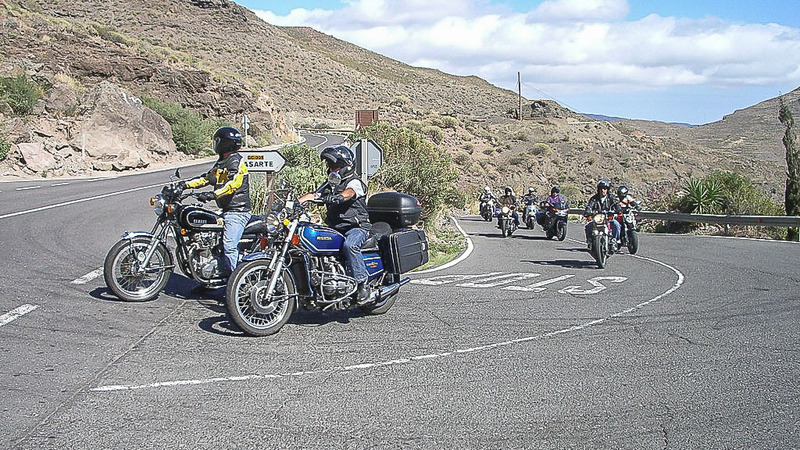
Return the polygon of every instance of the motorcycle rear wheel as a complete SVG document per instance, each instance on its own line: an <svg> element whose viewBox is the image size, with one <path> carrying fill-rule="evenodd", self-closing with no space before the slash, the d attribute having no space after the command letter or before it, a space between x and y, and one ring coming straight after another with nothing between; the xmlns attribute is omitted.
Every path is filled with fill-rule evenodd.
<svg viewBox="0 0 800 450"><path fill-rule="evenodd" d="M635 230L631 230L628 232L627 247L630 254L636 254L638 250L638 234Z"/></svg>
<svg viewBox="0 0 800 450"><path fill-rule="evenodd" d="M117 242L109 251L104 262L104 279L107 286L114 294L122 300L132 302L141 302L155 299L168 282L172 269L167 267L171 261L168 249L159 241L150 261L150 266L157 269L150 269L139 275L132 272L138 267L138 262L143 259L151 240L149 237L142 236L129 239L123 239Z"/></svg>
<svg viewBox="0 0 800 450"><path fill-rule="evenodd" d="M380 315L388 312L395 303L400 290L398 292L390 296L375 303L366 304L359 307L362 312L368 315ZM396 282L394 274L386 277L384 284L385 287Z"/></svg>
<svg viewBox="0 0 800 450"><path fill-rule="evenodd" d="M245 333L252 336L267 336L277 333L285 324L294 312L296 305L295 295L297 290L291 277L285 269L278 278L272 297L267 298L266 293L272 273L269 269L269 260L254 260L239 265L230 276L226 291L226 306L229 318Z"/></svg>
<svg viewBox="0 0 800 450"><path fill-rule="evenodd" d="M601 235L593 236L593 241L592 250L593 256L596 261L599 268L604 268L606 263L607 255L607 245L608 245L606 237Z"/></svg>

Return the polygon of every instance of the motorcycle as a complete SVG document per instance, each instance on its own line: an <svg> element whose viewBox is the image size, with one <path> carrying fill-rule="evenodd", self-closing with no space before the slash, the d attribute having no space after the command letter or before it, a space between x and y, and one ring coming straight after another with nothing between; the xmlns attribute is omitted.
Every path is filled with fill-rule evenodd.
<svg viewBox="0 0 800 450"><path fill-rule="evenodd" d="M536 222L536 218L539 210L535 201L526 202L524 209L523 207L522 221L526 226L527 229L533 229Z"/></svg>
<svg viewBox="0 0 800 450"><path fill-rule="evenodd" d="M554 205L551 205L546 202L542 202L540 206L545 211L545 215L542 226L545 232L547 239L551 239L555 236L559 241L563 241L566 236L566 232L569 209L566 203L560 202Z"/></svg>
<svg viewBox="0 0 800 450"><path fill-rule="evenodd" d="M638 241L638 232L635 212L634 208L625 208L622 213L617 215L617 219L621 226L620 240L622 245L626 246L630 254L637 254L639 244Z"/></svg>
<svg viewBox="0 0 800 450"><path fill-rule="evenodd" d="M126 231L118 242L114 244L106 255L103 268L106 285L116 296L125 301L147 301L156 298L165 286L176 264L186 276L206 287L222 286L225 282L219 263L224 257L222 242L223 223L222 216L197 204L182 204L188 199L197 197L197 193L184 193L179 186L180 174L177 169L174 178L149 200L158 219L151 231ZM245 255L257 251L262 251L269 246L263 216L253 216L247 224L239 244L240 254ZM174 238L175 244L174 257L167 245L167 238L170 233Z"/></svg>
<svg viewBox="0 0 800 450"><path fill-rule="evenodd" d="M489 199L488 201L482 202L480 210L480 214L482 218L486 221L491 221L495 214L495 210L496 208L494 199Z"/></svg>
<svg viewBox="0 0 800 450"><path fill-rule="evenodd" d="M303 206L297 202L294 192L290 188L281 204L267 216L267 230L276 245L267 251L248 255L231 275L226 292L228 317L246 334L254 336L267 336L278 332L297 309L326 311L358 308L367 315L385 314L395 303L400 288L411 280L401 275L428 261L428 244L424 231L407 228L418 221L422 206L413 196L397 193L379 193L370 197L367 206L372 224L372 234L362 246L362 252L368 274L367 286L371 292L366 302L356 304L357 281L346 273L344 260L340 250L345 237L333 228L309 222Z"/></svg>
<svg viewBox="0 0 800 450"><path fill-rule="evenodd" d="M610 218L606 213L599 213L594 215L589 219L591 226L587 238L589 251L596 261L599 268L604 268L609 256L615 252L615 245L611 229Z"/></svg>
<svg viewBox="0 0 800 450"><path fill-rule="evenodd" d="M515 208L514 206L508 206L504 205L501 209L498 217L499 227L501 230L501 237L510 237L517 228L513 215Z"/></svg>

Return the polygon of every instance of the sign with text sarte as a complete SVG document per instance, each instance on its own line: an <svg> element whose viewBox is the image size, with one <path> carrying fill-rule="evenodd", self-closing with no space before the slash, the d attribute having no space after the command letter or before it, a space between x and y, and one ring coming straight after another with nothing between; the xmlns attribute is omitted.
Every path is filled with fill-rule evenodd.
<svg viewBox="0 0 800 450"><path fill-rule="evenodd" d="M286 160L277 150L255 150L251 151L240 151L240 153L243 157L249 172L277 172L281 170L285 164Z"/></svg>

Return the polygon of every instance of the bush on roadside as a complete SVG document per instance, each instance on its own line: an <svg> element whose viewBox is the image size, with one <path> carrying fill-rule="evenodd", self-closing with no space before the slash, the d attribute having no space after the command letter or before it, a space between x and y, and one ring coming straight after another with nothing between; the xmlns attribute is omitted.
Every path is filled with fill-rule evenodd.
<svg viewBox="0 0 800 450"><path fill-rule="evenodd" d="M45 89L25 74L21 74L15 77L0 77L0 99L9 106L13 115L20 117L25 116L31 113L37 101L45 95Z"/></svg>
<svg viewBox="0 0 800 450"><path fill-rule="evenodd" d="M173 138L177 150L188 155L211 155L211 140L214 132L219 128L228 124L223 120L215 120L205 119L195 112L176 103L164 102L154 98L145 96L141 98L145 105L164 118L172 126Z"/></svg>

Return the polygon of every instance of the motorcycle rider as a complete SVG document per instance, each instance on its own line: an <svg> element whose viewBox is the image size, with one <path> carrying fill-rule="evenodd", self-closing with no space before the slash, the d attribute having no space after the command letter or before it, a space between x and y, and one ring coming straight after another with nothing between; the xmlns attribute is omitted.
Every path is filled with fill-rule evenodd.
<svg viewBox="0 0 800 450"><path fill-rule="evenodd" d="M560 187L557 185L553 185L551 189L550 194L543 203L543 210L537 214L537 221L540 225L544 225L547 212L553 208L568 208L568 203L565 197L560 194Z"/></svg>
<svg viewBox="0 0 800 450"><path fill-rule="evenodd" d="M630 196L628 187L624 185L620 185L616 190L618 202L618 204L623 214L627 213L631 208L637 211L641 210L640 209L640 204L636 202L634 197L631 194ZM625 228L625 223L623 220L620 224L621 227L620 236L624 239L626 235Z"/></svg>
<svg viewBox="0 0 800 450"><path fill-rule="evenodd" d="M210 192L203 192L197 195L198 200L205 202L215 200L218 207L222 209L223 225L223 249L225 258L220 263L221 275L226 278L234 270L238 262L239 253L238 245L245 228L251 217L251 204L249 192L249 178L248 171L244 158L237 152L242 146L242 135L235 127L222 127L217 130L213 136L213 150L218 155L218 159L209 171L202 175L179 183L181 189L189 188L194 189L213 184L214 190Z"/></svg>
<svg viewBox="0 0 800 450"><path fill-rule="evenodd" d="M519 218L518 214L516 210L517 201L512 189L510 186L506 186L504 190L504 195L499 198L497 203L501 206L508 206L512 211L512 216L514 220L515 226L519 227ZM500 228L500 222L498 219L498 228Z"/></svg>
<svg viewBox="0 0 800 450"><path fill-rule="evenodd" d="M484 206L491 200L497 202L497 198L492 192L489 186L486 186L483 191L479 196L478 199L480 203L479 206L479 211L483 213Z"/></svg>
<svg viewBox="0 0 800 450"><path fill-rule="evenodd" d="M297 200L302 203L314 200L321 201L327 208L326 224L343 234L345 238L342 248L346 269L349 273L358 283L356 302L360 304L369 299L369 290L366 286L368 275L361 251L361 247L367 239L371 226L366 204L367 192L367 187L364 182L360 180L355 172L354 156L347 146L326 147L320 154L320 159L326 163L329 175L335 171L341 177L341 181L335 185L330 179L314 192L306 194Z"/></svg>
<svg viewBox="0 0 800 450"><path fill-rule="evenodd" d="M536 204L538 201L538 197L535 193L534 189L531 187L528 189L528 193L523 196L522 200L524 205L527 206L531 204Z"/></svg>
<svg viewBox="0 0 800 450"><path fill-rule="evenodd" d="M618 202L611 196L609 195L610 183L608 180L600 180L597 185L597 193L588 200L584 215L589 218L596 214L603 213L603 214L610 213L618 214L620 210ZM620 223L613 217L609 222L611 226L615 247L619 248ZM591 235L592 225L591 220L585 227L586 238L588 242Z"/></svg>

